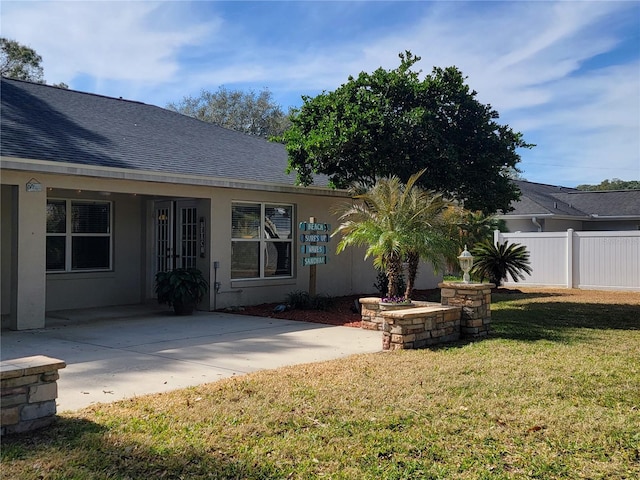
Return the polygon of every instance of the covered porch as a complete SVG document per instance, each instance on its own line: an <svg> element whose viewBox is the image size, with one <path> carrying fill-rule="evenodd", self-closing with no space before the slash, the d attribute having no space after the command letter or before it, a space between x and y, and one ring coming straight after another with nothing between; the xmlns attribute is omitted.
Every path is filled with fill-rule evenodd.
<svg viewBox="0 0 640 480"><path fill-rule="evenodd" d="M145 306L154 302L154 277L157 272L180 267L197 267L209 278L210 238L206 229L211 223L211 198L186 197L186 189L175 188L151 189L137 182L106 182L100 179L10 172L4 171L1 195L2 221L0 262L2 266L1 289L2 328L16 330L45 328L57 316L56 312L118 306ZM209 310L208 296L200 307Z"/></svg>

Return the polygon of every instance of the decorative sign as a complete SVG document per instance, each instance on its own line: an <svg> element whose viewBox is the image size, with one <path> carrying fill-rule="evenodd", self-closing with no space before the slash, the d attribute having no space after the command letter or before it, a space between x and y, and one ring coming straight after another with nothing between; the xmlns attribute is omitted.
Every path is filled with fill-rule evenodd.
<svg viewBox="0 0 640 480"><path fill-rule="evenodd" d="M199 223L199 237L200 257L205 259L206 253L206 237L205 218L200 216Z"/></svg>
<svg viewBox="0 0 640 480"><path fill-rule="evenodd" d="M300 236L300 241L303 242L327 242L329 241L329 237L330 236L325 233L305 233L301 235Z"/></svg>
<svg viewBox="0 0 640 480"><path fill-rule="evenodd" d="M328 260L327 253L327 247L323 245L316 245L320 242L329 242L329 234L325 233L315 233L318 232L330 232L330 224L316 222L316 217L309 217L309 222L300 222L298 226L301 232L314 232L312 233L304 233L300 234L300 242L304 245L301 245L300 250L302 254L308 254L311 256L305 257L301 257L302 266L309 266L309 294L314 297L316 293L316 266L326 264Z"/></svg>
<svg viewBox="0 0 640 480"><path fill-rule="evenodd" d="M35 179L36 178L32 178L27 182L26 187L26 191L29 192L41 192L42 190L42 184Z"/></svg>
<svg viewBox="0 0 640 480"><path fill-rule="evenodd" d="M304 231L330 231L330 224L324 223L299 222L299 230Z"/></svg>
<svg viewBox="0 0 640 480"><path fill-rule="evenodd" d="M317 257L303 257L302 260L302 265L305 266L310 266L322 264L326 264L327 262L327 257L325 256L319 256Z"/></svg>
<svg viewBox="0 0 640 480"><path fill-rule="evenodd" d="M303 242L309 243L310 242L328 242L329 240L329 235L327 234L301 234L300 237L300 241Z"/></svg>
<svg viewBox="0 0 640 480"><path fill-rule="evenodd" d="M301 245L300 250L302 254L326 254L327 252L327 247L323 245Z"/></svg>

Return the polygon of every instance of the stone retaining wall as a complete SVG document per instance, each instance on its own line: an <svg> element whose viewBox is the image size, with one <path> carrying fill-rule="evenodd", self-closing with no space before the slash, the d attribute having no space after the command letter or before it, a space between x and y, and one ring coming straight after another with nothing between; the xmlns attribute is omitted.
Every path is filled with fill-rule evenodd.
<svg viewBox="0 0 640 480"><path fill-rule="evenodd" d="M416 349L451 342L460 339L460 325L461 307L444 307L443 306L419 307L402 310L384 312L383 316L386 321L383 327L383 350Z"/></svg>
<svg viewBox="0 0 640 480"><path fill-rule="evenodd" d="M473 338L484 337L488 335L490 330L491 316L491 291L495 284L489 283L475 284L473 283L465 284L461 282L443 282L438 285L441 290L441 304L444 306L456 306L462 308L461 317L460 331L462 338Z"/></svg>
<svg viewBox="0 0 640 480"><path fill-rule="evenodd" d="M25 432L49 425L55 417L56 407L58 370L67 367L64 361L44 356L33 356L0 362L0 435Z"/></svg>
<svg viewBox="0 0 640 480"><path fill-rule="evenodd" d="M362 328L383 331L383 349L388 350L421 348L455 341L461 338L474 338L488 336L491 318L490 309L492 284L465 284L461 282L444 282L439 284L441 291L441 303L415 301L408 305L386 305L381 303L378 297L360 298Z"/></svg>

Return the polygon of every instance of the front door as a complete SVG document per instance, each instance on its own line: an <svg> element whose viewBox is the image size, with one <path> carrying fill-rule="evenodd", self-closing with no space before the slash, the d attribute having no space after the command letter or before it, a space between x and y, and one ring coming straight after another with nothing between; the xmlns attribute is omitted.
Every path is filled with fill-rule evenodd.
<svg viewBox="0 0 640 480"><path fill-rule="evenodd" d="M198 251L197 224L197 209L195 201L164 201L155 203L155 237L154 274L178 268L195 268Z"/></svg>

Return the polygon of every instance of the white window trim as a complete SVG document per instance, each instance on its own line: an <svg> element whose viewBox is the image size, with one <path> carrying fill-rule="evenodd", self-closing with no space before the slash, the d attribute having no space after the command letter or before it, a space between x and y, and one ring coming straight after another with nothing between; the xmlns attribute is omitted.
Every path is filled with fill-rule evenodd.
<svg viewBox="0 0 640 480"><path fill-rule="evenodd" d="M231 225L231 242L259 242L260 261L259 262L259 277L247 277L231 278L231 282L254 281L263 281L272 282L285 279L290 279L294 278L294 271L296 251L294 242L295 236L295 205L290 203L274 202L244 201L231 201L232 210L234 205L260 205L260 236L257 238L252 238L248 239L239 237L233 237L233 228ZM265 276L265 266L262 260L262 256L269 242L273 243L278 242L289 242L291 245L291 275ZM291 207L291 238L285 239L269 239L264 236L264 226L265 212L267 206L278 207Z"/></svg>
<svg viewBox="0 0 640 480"><path fill-rule="evenodd" d="M65 233L50 233L46 232L46 237L65 237L65 266L64 270L46 270L47 274L84 273L113 271L113 253L114 249L113 234L113 224L114 218L113 205L112 201L97 200L91 199L48 197L46 201L65 201ZM72 269L72 241L74 237L106 237L109 236L109 266L105 268L87 269ZM97 204L109 204L109 222L108 233L72 233L72 222L71 207L73 203L86 203L91 202Z"/></svg>

